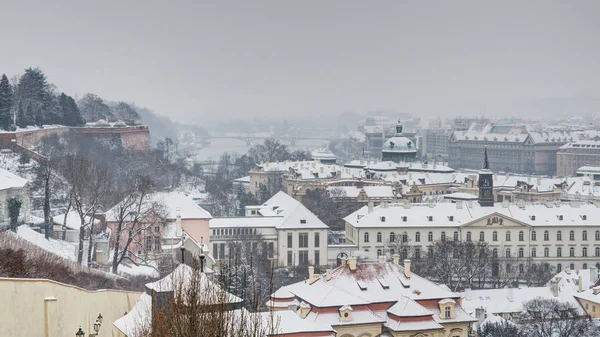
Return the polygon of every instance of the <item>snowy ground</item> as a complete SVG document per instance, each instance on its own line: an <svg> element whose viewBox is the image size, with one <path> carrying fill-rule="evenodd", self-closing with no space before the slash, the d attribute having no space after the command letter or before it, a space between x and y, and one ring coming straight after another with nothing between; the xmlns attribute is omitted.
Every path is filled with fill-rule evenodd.
<svg viewBox="0 0 600 337"><path fill-rule="evenodd" d="M77 260L77 244L71 243L50 238L49 240L45 239L44 235L35 231L26 225L22 225L17 228L17 235L21 238L31 243L36 245L45 250L53 253L67 259L75 261Z"/></svg>
<svg viewBox="0 0 600 337"><path fill-rule="evenodd" d="M136 266L132 264L125 264L121 263L118 268L119 274L125 274L131 276L147 276L159 278L159 273L155 269L149 266Z"/></svg>

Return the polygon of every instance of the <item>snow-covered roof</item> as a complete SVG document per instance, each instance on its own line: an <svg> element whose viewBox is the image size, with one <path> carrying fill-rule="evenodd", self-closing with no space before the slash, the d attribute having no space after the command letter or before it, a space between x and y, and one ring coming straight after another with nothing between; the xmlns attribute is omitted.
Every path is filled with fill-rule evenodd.
<svg viewBox="0 0 600 337"><path fill-rule="evenodd" d="M71 211L66 214L64 213L53 216L52 218L54 225L58 225L62 226L64 223L68 229L78 230L81 226L81 220L79 214L75 211ZM85 224L89 224L91 221L91 216L85 216L84 218ZM100 220L94 218L94 224L100 223ZM66 218L66 225L65 222L65 216Z"/></svg>
<svg viewBox="0 0 600 337"><path fill-rule="evenodd" d="M321 228L325 229L330 228L322 222L318 217L297 200L282 191L281 191L266 201L263 205L268 206L277 211L278 215L283 217L283 221L276 227L279 229L306 228L316 229Z"/></svg>
<svg viewBox="0 0 600 337"><path fill-rule="evenodd" d="M46 239L44 235L35 231L30 227L26 225L22 225L17 228L16 235L21 238L41 248L42 249L55 254L63 258L70 260L77 260L77 244L51 238Z"/></svg>
<svg viewBox="0 0 600 337"><path fill-rule="evenodd" d="M451 193L453 194L444 195L445 200L446 199L455 200L477 200L478 198L478 196L468 193Z"/></svg>
<svg viewBox="0 0 600 337"><path fill-rule="evenodd" d="M158 192L154 193L147 199L146 203L149 205L153 203L159 203L164 205L167 219L175 220L179 214L183 220L188 219L208 219L212 218L212 215L201 207L193 200L192 196L181 192L173 191L171 192ZM116 215L118 211L119 204L106 212L106 221L116 221Z"/></svg>
<svg viewBox="0 0 600 337"><path fill-rule="evenodd" d="M0 168L0 190L3 190L13 188L23 188L29 181L16 175L4 169Z"/></svg>
<svg viewBox="0 0 600 337"><path fill-rule="evenodd" d="M216 228L273 228L279 226L284 219L282 216L249 216L247 217L232 217L214 218L210 220L209 225L211 229Z"/></svg>
<svg viewBox="0 0 600 337"><path fill-rule="evenodd" d="M336 156L327 148L319 148L312 151L311 154L312 159L321 160L335 160Z"/></svg>
<svg viewBox="0 0 600 337"><path fill-rule="evenodd" d="M399 300L391 307L387 311L387 312L399 317L408 317L431 316L433 312L420 305L412 299L406 296L401 296Z"/></svg>
<svg viewBox="0 0 600 337"><path fill-rule="evenodd" d="M283 336L295 334L326 333L331 333L325 336L335 336L335 331L330 325L317 322L307 322L308 317L304 319L302 318L295 312L287 310L282 311L267 312L261 313L262 317L263 327L268 329L273 325L276 332L274 335ZM267 332L267 336L271 336L271 334Z"/></svg>
<svg viewBox="0 0 600 337"><path fill-rule="evenodd" d="M393 187L390 185L384 185L382 186L364 186L361 188L354 186L331 186L326 189L330 191L335 190L343 191L341 197L353 198L357 198L363 189L368 198L394 198ZM409 190L409 186L405 186L405 190Z"/></svg>
<svg viewBox="0 0 600 337"><path fill-rule="evenodd" d="M143 293L138 299L132 310L122 317L113 322L113 325L127 337L136 337L140 336L142 332L149 328L151 323L152 299L150 295Z"/></svg>
<svg viewBox="0 0 600 337"><path fill-rule="evenodd" d="M600 141L590 140L582 140L574 142L570 142L560 147L560 149L588 149L592 150L596 149L600 149Z"/></svg>
<svg viewBox="0 0 600 337"><path fill-rule="evenodd" d="M393 227L434 227L432 226L455 228L462 226L491 215L499 215L531 227L544 226L555 226L559 227L578 226L586 226L595 227L600 221L600 208L592 204L582 203L551 203L495 204L491 207L481 207L477 202L447 203L436 203L414 204L395 203L376 206L370 214L366 205L343 219L355 227L366 228Z"/></svg>

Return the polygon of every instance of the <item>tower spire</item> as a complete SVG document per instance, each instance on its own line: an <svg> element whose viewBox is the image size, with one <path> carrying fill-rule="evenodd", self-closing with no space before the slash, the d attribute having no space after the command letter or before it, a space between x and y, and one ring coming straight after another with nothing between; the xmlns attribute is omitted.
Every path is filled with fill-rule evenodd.
<svg viewBox="0 0 600 337"><path fill-rule="evenodd" d="M484 170L488 170L490 169L489 165L488 154L488 147L486 144L484 147L484 159L483 168Z"/></svg>

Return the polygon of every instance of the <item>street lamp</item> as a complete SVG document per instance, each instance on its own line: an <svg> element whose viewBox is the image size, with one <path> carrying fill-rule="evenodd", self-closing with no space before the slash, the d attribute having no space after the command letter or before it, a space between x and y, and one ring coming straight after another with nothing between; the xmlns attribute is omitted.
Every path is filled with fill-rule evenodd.
<svg viewBox="0 0 600 337"><path fill-rule="evenodd" d="M100 313L97 318L97 319L101 325L103 322L103 316L100 314L102 313Z"/></svg>
<svg viewBox="0 0 600 337"><path fill-rule="evenodd" d="M94 330L96 333L96 335L99 331L101 326L101 322L100 324L99 320L96 320L94 324Z"/></svg>
<svg viewBox="0 0 600 337"><path fill-rule="evenodd" d="M81 327L78 328L80 329L76 332L75 336L78 337L83 337L85 336L85 332L83 331Z"/></svg>

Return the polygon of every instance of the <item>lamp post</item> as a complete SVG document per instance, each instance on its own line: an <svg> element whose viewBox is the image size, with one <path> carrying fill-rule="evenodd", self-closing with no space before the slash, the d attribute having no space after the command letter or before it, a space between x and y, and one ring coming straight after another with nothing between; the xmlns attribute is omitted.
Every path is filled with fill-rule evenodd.
<svg viewBox="0 0 600 337"><path fill-rule="evenodd" d="M78 328L80 329L76 332L75 336L78 337L83 337L85 336L85 332L83 331L81 327Z"/></svg>
<svg viewBox="0 0 600 337"><path fill-rule="evenodd" d="M102 324L103 318L101 314L99 314L94 324L93 325L93 329L95 333L91 333L90 332L89 337L97 337ZM80 326L79 329L74 336L79 337L85 337L85 333L82 329Z"/></svg>

